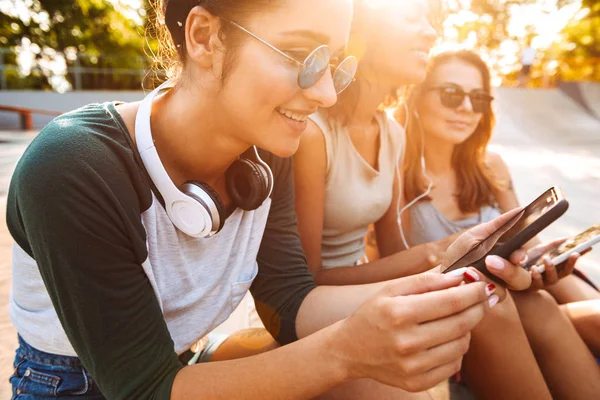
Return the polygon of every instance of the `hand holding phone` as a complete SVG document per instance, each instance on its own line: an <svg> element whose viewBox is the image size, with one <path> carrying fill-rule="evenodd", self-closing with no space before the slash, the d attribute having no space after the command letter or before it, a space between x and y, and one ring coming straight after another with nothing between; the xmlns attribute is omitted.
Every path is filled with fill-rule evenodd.
<svg viewBox="0 0 600 400"><path fill-rule="evenodd" d="M552 263L557 266L563 263L574 253L581 253L589 249L596 244L600 242L600 224L597 224L571 238L566 240L556 248L544 254L535 261L535 265L538 267L538 271L541 273L545 272L545 267L542 260L545 256L549 257Z"/></svg>
<svg viewBox="0 0 600 400"><path fill-rule="evenodd" d="M511 254L520 248L541 231L565 213L568 207L568 203L560 188L552 187L541 195L521 211L476 246L459 258L443 272L445 273L463 267L472 266L490 278L499 281L500 279L489 272L485 264L485 258L489 255L496 255L505 259L509 258Z"/></svg>

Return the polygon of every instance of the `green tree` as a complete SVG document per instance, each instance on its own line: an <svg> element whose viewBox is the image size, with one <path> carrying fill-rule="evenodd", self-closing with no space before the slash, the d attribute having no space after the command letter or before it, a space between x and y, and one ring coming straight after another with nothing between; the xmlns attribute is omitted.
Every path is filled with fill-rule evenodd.
<svg viewBox="0 0 600 400"><path fill-rule="evenodd" d="M569 80L585 80L600 81L600 2L597 0L583 0L582 5L582 12L586 13L584 17L575 20L566 26L563 32L564 40L561 44L562 53L564 60L561 64L560 69L562 79Z"/></svg>
<svg viewBox="0 0 600 400"><path fill-rule="evenodd" d="M56 75L61 66L68 67L68 73L63 75L71 85L86 89L103 88L123 89L140 87L140 71L147 67L147 58L144 53L145 45L143 33L143 24L145 20L145 9L133 10L123 5L121 1L87 0L15 0L13 9L0 9L0 46L16 50L4 54L4 63L18 65L17 57L22 57L19 61L27 59L32 67L25 79L14 71L9 71L8 79L11 87L27 86L42 89L55 88L61 77ZM134 17L126 16L123 11L135 12ZM90 69L105 69L102 74L95 73ZM74 74L78 70L83 72Z"/></svg>

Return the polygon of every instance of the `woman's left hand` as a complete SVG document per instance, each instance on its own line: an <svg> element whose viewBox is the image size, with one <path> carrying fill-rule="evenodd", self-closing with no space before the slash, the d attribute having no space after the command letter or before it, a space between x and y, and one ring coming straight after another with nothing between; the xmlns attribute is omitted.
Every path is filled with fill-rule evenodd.
<svg viewBox="0 0 600 400"><path fill-rule="evenodd" d="M557 266L555 266L546 254L561 245L567 239L560 239L534 247L528 251L521 249L515 251L511 256L509 261L496 256L488 256L486 259L486 264L488 271L504 281L509 289L519 291L527 290L534 291L546 288L557 283L561 279L571 274L575 266L577 260L581 255L577 253L572 254L566 261ZM545 270L543 273L541 268L535 265L541 258ZM531 265L530 271L524 268Z"/></svg>

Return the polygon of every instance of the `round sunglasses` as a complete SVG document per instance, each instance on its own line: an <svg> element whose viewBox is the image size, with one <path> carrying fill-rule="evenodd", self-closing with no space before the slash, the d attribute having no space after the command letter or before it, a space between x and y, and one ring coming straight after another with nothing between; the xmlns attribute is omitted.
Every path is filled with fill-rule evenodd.
<svg viewBox="0 0 600 400"><path fill-rule="evenodd" d="M353 56L348 56L337 65L332 65L330 51L328 45L323 45L319 46L310 53L302 63L264 40L233 21L229 21L231 24L285 57L296 64L300 67L298 74L298 84L300 88L307 89L315 85L323 76L329 68L335 67L332 74L334 89L338 95L342 92L355 80L355 76L358 66L358 60Z"/></svg>
<svg viewBox="0 0 600 400"><path fill-rule="evenodd" d="M489 113L491 103L494 99L494 97L480 90L476 89L468 93L463 90L462 88L454 86L439 86L430 88L427 90L439 92L441 104L446 107L454 109L458 108L464 101L468 95L472 106L473 112L478 113Z"/></svg>

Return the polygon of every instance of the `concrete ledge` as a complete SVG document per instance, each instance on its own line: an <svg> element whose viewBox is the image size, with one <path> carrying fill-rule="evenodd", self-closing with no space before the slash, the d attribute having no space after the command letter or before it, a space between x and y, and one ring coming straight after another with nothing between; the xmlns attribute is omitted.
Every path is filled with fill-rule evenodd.
<svg viewBox="0 0 600 400"><path fill-rule="evenodd" d="M0 91L0 104L21 107L61 112L62 113L78 108L91 103L99 103L117 100L127 102L137 101L142 99L144 95L144 91L86 91L68 92L63 94L47 91ZM20 129L20 123L19 114L10 112L0 112L0 130L16 130ZM33 114L33 119L34 129L41 129L54 118L50 116L38 115Z"/></svg>

